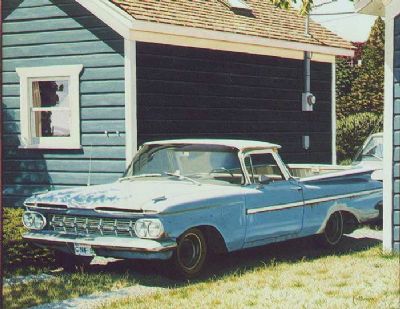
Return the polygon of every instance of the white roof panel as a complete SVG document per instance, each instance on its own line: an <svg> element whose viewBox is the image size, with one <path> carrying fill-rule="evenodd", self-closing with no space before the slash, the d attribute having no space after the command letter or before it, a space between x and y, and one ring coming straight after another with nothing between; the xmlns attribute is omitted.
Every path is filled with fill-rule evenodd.
<svg viewBox="0 0 400 309"><path fill-rule="evenodd" d="M277 144L268 143L268 142L248 140L223 139L175 139L173 140L169 140L153 141L145 143L146 145L163 144L196 144L211 145L215 145L226 146L236 148L240 150L253 149L278 149L282 147Z"/></svg>

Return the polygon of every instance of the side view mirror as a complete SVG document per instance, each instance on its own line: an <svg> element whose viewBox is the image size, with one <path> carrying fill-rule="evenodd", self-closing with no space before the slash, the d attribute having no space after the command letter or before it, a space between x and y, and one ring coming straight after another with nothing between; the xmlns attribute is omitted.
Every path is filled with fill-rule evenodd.
<svg viewBox="0 0 400 309"><path fill-rule="evenodd" d="M258 179L258 183L264 185L266 185L270 183L271 181L271 180L268 176L264 175L260 175Z"/></svg>

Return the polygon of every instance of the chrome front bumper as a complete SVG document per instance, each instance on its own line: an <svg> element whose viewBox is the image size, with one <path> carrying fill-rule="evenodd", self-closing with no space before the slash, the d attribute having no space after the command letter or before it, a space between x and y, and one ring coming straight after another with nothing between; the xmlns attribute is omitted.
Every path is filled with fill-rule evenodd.
<svg viewBox="0 0 400 309"><path fill-rule="evenodd" d="M29 232L23 235L23 238L37 246L55 249L74 254L74 244L85 245L89 245L95 251L96 255L109 257L122 258L145 259L167 259L171 257L174 249L177 245L175 241L170 239L160 240L145 239L126 237L94 236L80 236L58 233L50 231L43 231L39 232Z"/></svg>

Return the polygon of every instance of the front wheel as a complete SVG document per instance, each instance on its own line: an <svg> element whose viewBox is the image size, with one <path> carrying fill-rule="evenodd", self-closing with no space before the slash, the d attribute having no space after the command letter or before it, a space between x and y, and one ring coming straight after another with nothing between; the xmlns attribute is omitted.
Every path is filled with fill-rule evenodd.
<svg viewBox="0 0 400 309"><path fill-rule="evenodd" d="M185 232L178 240L178 244L176 249L172 257L172 259L176 273L174 274L181 278L191 279L196 277L201 274L203 270L206 263L207 258L208 250L205 238L202 231L197 228L192 228Z"/></svg>
<svg viewBox="0 0 400 309"><path fill-rule="evenodd" d="M318 242L321 245L325 247L333 247L335 246L342 240L344 232L344 225L342 213L340 211L333 213L328 220L325 227L324 231L322 235L319 235Z"/></svg>

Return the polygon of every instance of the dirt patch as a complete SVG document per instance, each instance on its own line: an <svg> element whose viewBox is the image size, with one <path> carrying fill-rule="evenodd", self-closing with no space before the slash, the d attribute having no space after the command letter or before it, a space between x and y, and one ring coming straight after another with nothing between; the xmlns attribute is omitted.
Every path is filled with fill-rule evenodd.
<svg viewBox="0 0 400 309"><path fill-rule="evenodd" d="M136 297L151 294L162 290L162 288L145 286L139 285L130 287L124 288L114 291L94 294L77 298L66 300L60 302L54 303L49 303L29 308L32 309L59 309L72 308L83 309L94 308L103 304L114 301L120 299L130 297Z"/></svg>

